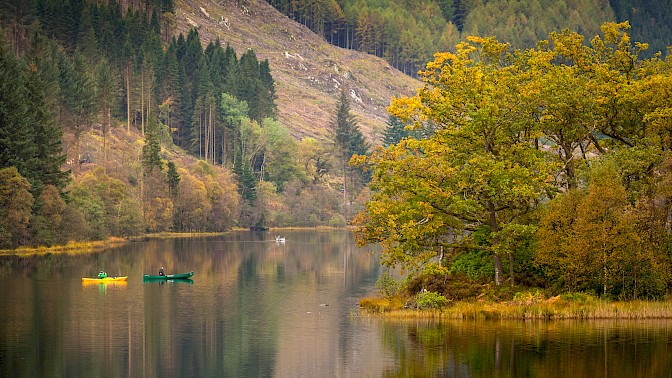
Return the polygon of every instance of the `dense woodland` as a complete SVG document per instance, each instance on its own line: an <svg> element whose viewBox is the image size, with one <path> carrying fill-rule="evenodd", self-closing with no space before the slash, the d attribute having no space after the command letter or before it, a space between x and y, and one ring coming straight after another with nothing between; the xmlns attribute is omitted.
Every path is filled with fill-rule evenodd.
<svg viewBox="0 0 672 378"><path fill-rule="evenodd" d="M568 28L591 38L599 33L600 24L610 21L619 22L629 20L632 26L631 35L634 39L649 42L650 48L645 55L660 51L665 53L667 46L672 45L672 6L669 1L636 0L632 1L622 0L603 1L585 0L545 0L523 1L501 0L433 0L429 1L329 0L267 0L270 4L287 16L305 25L331 43L344 48L354 49L383 57L396 68L410 75L414 75L429 61L433 60L433 54L438 51L454 51L454 47L468 36L493 36L515 48L531 48L540 40L546 39L550 32Z"/></svg>
<svg viewBox="0 0 672 378"><path fill-rule="evenodd" d="M493 38L472 37L457 46L456 53L439 53L421 74L425 84L415 97L395 99L387 110L417 131L434 130L430 136L419 138L411 136L356 161L373 165L372 199L357 219L359 243L382 243L384 263L416 273L408 284L411 290L427 289L457 300L471 282L544 287L551 293L584 291L614 299L665 298L672 290L672 59L641 58L645 45L630 39L627 23L604 23L601 35L588 41L582 34L568 30L552 33L535 48L515 51Z"/></svg>
<svg viewBox="0 0 672 378"><path fill-rule="evenodd" d="M361 172L346 165L353 153L366 153L368 146L349 110L349 97L343 95L334 110L333 141L294 140L276 118L274 81L267 61L259 62L251 48L239 56L231 47L217 40L204 45L195 29L173 37L173 1L145 2L142 7L124 9L116 2L100 5L95 1L20 1L5 3L1 9L3 38L0 42L0 151L1 193L0 248L61 243L71 240L88 240L164 231L225 231L234 226L289 226L344 225L357 192L363 188ZM348 182L348 186L331 183L330 174Z"/></svg>

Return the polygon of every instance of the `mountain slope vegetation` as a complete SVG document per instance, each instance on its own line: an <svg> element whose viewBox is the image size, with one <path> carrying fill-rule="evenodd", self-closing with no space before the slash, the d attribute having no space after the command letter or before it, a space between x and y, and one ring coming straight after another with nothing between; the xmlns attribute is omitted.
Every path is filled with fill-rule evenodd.
<svg viewBox="0 0 672 378"><path fill-rule="evenodd" d="M277 9L290 18L305 25L331 43L338 46L365 52L384 58L393 66L414 77L433 56L436 51L455 51L455 46L469 36L493 36L515 48L533 48L538 40L546 39L549 33L567 28L580 33L589 40L598 34L601 23L613 21L630 21L632 28L631 36L634 40L648 42L651 48L642 54L649 57L658 52L665 53L667 46L671 45L672 7L669 1L645 0L620 0L604 1L582 0L536 0L530 1L508 0L392 0L388 1L374 0L267 0Z"/></svg>
<svg viewBox="0 0 672 378"><path fill-rule="evenodd" d="M276 85L278 120L288 128L293 136L300 139L307 136L322 139L327 138L329 121L342 88L347 88L352 99L352 110L357 117L363 132L376 144L387 120L386 108L392 97L412 94L420 86L419 82L393 68L384 60L362 52L335 47L302 25L287 18L266 3L259 0L207 2L190 0L177 1L176 22L176 33L186 33L192 28L196 28L205 43L219 39L241 52L249 48L255 51L260 60L268 59Z"/></svg>

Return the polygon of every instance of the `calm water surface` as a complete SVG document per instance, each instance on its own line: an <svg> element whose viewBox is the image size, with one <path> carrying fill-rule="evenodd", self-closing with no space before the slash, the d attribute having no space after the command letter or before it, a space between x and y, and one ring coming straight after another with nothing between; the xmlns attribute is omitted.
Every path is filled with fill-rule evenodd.
<svg viewBox="0 0 672 378"><path fill-rule="evenodd" d="M392 321L362 317L357 309L358 298L375 292L375 281L383 271L373 249L357 249L350 231L294 231L286 234L287 242L279 245L269 233L236 232L219 237L138 242L103 252L80 256L0 257L0 377L381 377L672 377L672 321L535 322L492 322L454 321L446 322ZM195 271L194 280L175 282L143 282L142 274L155 274L162 265L168 273ZM102 269L113 275L128 275L127 284L83 285L80 277L93 276Z"/></svg>

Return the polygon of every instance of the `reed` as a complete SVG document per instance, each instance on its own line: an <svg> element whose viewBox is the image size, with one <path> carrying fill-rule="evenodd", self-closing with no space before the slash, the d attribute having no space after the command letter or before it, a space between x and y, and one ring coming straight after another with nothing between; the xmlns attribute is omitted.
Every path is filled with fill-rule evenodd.
<svg viewBox="0 0 672 378"><path fill-rule="evenodd" d="M69 242L65 245L28 247L20 247L16 249L6 250L0 250L0 255L5 255L28 256L33 255L56 254L62 253L65 254L75 254L96 252L101 250L107 248L124 244L128 242L128 240L117 237L111 237L102 241L76 242Z"/></svg>
<svg viewBox="0 0 672 378"><path fill-rule="evenodd" d="M522 320L533 319L542 319L546 320L563 319L672 319L672 301L651 301L641 300L624 302L610 301L592 297L584 301L576 301L556 297L532 302L488 302L484 301L470 302L456 302L444 308L423 310L398 308L390 305L384 306L384 311L379 300L362 299L360 305L364 312L371 315L397 319L415 318L420 319L518 319Z"/></svg>
<svg viewBox="0 0 672 378"><path fill-rule="evenodd" d="M139 236L131 237L130 240L133 241L153 239L162 239L181 238L200 237L204 237L224 235L226 232L162 232L158 233L154 233L144 234Z"/></svg>

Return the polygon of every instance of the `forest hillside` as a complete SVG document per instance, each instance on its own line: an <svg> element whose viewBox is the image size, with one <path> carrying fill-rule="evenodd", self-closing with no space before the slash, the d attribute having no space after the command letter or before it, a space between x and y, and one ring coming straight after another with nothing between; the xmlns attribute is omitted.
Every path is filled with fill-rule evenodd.
<svg viewBox="0 0 672 378"><path fill-rule="evenodd" d="M230 1L214 1L182 0L177 2L175 16L177 24L176 32L186 34L192 28L196 28L203 42L208 43L218 38L223 44L227 43L241 53L252 47L261 61L268 58L276 87L278 114L279 121L297 138L310 137L325 140L340 90L344 87L348 88L352 101L352 109L364 134L371 138L379 138L387 120L386 108L393 96L412 95L421 83L391 67L385 60L362 52L340 48L330 44L304 26L284 16L262 0Z"/></svg>

